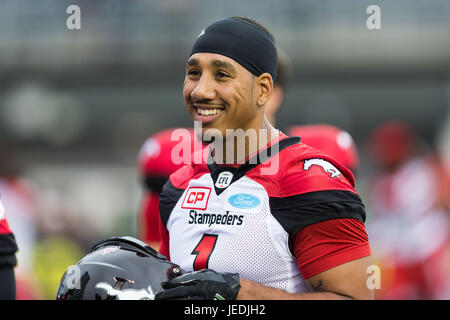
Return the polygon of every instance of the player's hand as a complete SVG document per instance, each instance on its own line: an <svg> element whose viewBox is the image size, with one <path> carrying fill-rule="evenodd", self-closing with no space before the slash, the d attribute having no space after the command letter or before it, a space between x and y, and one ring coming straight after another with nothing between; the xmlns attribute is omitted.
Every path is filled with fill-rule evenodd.
<svg viewBox="0 0 450 320"><path fill-rule="evenodd" d="M157 293L155 299L157 300L170 299L203 300L235 300L240 289L239 276L238 274L225 273L219 273L209 269L205 269L200 271L192 272L181 275L167 282L163 282L162 287L166 290Z"/></svg>

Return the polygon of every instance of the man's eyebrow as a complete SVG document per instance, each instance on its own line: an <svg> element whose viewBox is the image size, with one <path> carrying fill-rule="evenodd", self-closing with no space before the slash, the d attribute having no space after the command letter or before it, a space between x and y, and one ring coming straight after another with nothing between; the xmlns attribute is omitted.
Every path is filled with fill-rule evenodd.
<svg viewBox="0 0 450 320"><path fill-rule="evenodd" d="M198 60L194 59L189 59L186 64L186 67L191 66L198 66L199 64Z"/></svg>
<svg viewBox="0 0 450 320"><path fill-rule="evenodd" d="M217 60L212 60L210 63L211 66L216 67L223 68L227 69L231 71L235 71L236 70L234 66L231 64L225 61L216 59ZM200 64L198 60L194 58L190 59L189 59L186 64L186 67L193 66L197 66Z"/></svg>
<svg viewBox="0 0 450 320"><path fill-rule="evenodd" d="M225 61L219 60L215 60L211 61L210 65L216 67L220 67L228 69L231 71L235 71L235 67L231 64Z"/></svg>

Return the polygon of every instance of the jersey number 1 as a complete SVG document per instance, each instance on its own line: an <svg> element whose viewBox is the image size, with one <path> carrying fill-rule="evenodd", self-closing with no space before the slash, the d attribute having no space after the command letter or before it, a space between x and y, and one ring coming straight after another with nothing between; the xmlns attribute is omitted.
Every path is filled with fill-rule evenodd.
<svg viewBox="0 0 450 320"><path fill-rule="evenodd" d="M218 235L214 234L204 234L202 238L191 253L192 255L196 255L196 257L193 264L193 268L195 271L203 269L207 269L208 267L209 260L214 249L217 241Z"/></svg>

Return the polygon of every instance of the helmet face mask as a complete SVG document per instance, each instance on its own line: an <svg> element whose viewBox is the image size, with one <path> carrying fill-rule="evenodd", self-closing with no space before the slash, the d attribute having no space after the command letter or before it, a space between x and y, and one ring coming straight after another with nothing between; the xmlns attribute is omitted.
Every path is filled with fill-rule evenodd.
<svg viewBox="0 0 450 320"><path fill-rule="evenodd" d="M127 300L154 299L155 294L162 290L161 283L172 279L184 273L177 265L170 262L163 256L139 240L131 237L115 237L103 241L95 245L92 250L75 265L68 268L61 279L55 299L62 300Z"/></svg>

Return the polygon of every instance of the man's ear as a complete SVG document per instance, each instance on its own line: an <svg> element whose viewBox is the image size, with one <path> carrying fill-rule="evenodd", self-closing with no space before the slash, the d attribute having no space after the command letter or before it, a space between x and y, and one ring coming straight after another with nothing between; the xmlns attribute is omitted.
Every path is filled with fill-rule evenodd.
<svg viewBox="0 0 450 320"><path fill-rule="evenodd" d="M273 81L272 76L268 73L264 73L257 77L257 84L259 88L259 94L257 98L257 106L261 107L265 105L269 100L272 94L273 88Z"/></svg>

